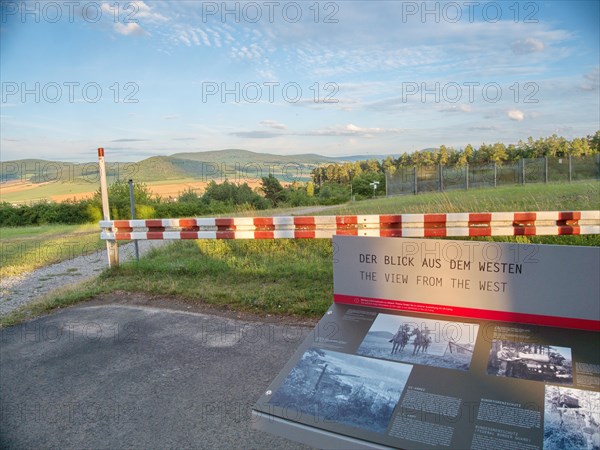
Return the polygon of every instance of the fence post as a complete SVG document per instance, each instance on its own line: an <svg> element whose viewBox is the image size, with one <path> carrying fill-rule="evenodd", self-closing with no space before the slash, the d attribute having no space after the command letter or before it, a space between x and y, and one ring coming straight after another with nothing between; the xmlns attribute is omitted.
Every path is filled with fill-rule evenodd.
<svg viewBox="0 0 600 450"><path fill-rule="evenodd" d="M99 174L101 191L102 203L103 217L105 221L110 220L110 215L108 195L104 154L104 148L98 148L99 170ZM118 243L114 240L106 240L107 248L108 263L109 267L115 267L119 265Z"/></svg>
<svg viewBox="0 0 600 450"><path fill-rule="evenodd" d="M418 186L417 179L417 166L414 166L413 171L413 176L414 174L413 181L413 186L414 194L416 195L418 191L418 189L417 184Z"/></svg>
<svg viewBox="0 0 600 450"><path fill-rule="evenodd" d="M570 184L572 181L572 155L569 155L568 160L568 178Z"/></svg>
<svg viewBox="0 0 600 450"><path fill-rule="evenodd" d="M443 184L443 168L441 163L440 162L438 171L439 173L439 184L438 182L439 187L439 191L442 192L444 187Z"/></svg>
<svg viewBox="0 0 600 450"><path fill-rule="evenodd" d="M386 189L386 199L389 195L388 187L389 183L389 176L388 178L389 172L385 172Z"/></svg>
<svg viewBox="0 0 600 450"><path fill-rule="evenodd" d="M469 165L467 161L465 168L466 166L466 175L465 179L466 183L466 190L470 189L469 188Z"/></svg>
<svg viewBox="0 0 600 450"><path fill-rule="evenodd" d="M498 162L494 161L494 186L496 189L497 185L497 163Z"/></svg>
<svg viewBox="0 0 600 450"><path fill-rule="evenodd" d="M546 156L544 157L545 163L545 182L547 185L548 181L548 156Z"/></svg>
<svg viewBox="0 0 600 450"><path fill-rule="evenodd" d="M128 182L129 184L130 204L131 220L135 220L135 212L134 195L133 180L131 179L130 178ZM139 251L138 240L134 238L134 243L136 259L139 263Z"/></svg>
<svg viewBox="0 0 600 450"><path fill-rule="evenodd" d="M525 158L522 158L522 168L521 166L522 172L521 176L522 180L522 184L525 184Z"/></svg>

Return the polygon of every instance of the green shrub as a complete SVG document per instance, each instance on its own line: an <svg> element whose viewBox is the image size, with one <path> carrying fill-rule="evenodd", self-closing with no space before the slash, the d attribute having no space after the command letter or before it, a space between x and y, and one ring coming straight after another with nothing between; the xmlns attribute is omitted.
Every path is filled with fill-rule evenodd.
<svg viewBox="0 0 600 450"><path fill-rule="evenodd" d="M328 205L340 204L345 202L349 200L350 193L349 190L349 186L344 185L333 182L325 182L319 189L317 196L319 204Z"/></svg>

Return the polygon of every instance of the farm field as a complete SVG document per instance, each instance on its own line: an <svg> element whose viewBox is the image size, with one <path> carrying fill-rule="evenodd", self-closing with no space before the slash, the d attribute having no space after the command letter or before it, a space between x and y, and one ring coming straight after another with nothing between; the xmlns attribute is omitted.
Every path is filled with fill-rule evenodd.
<svg viewBox="0 0 600 450"><path fill-rule="evenodd" d="M98 183L80 179L70 182L53 182L36 184L20 182L8 182L0 185L0 201L12 203L27 203L45 200L50 200L58 202L67 200L91 198L99 188ZM190 189L194 190L201 194L209 182L191 178L172 179L146 183L152 194L165 198L171 197L175 198L181 193ZM253 189L260 185L260 180L252 178L245 181Z"/></svg>

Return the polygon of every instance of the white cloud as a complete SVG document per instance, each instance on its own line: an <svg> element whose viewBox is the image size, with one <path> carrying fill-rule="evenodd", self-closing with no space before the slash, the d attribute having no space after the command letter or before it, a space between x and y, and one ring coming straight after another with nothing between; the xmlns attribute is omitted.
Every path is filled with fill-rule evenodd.
<svg viewBox="0 0 600 450"><path fill-rule="evenodd" d="M140 19L151 22L163 22L169 20L163 15L153 11L151 7L143 1L131 1L124 3L102 3L101 7L102 13L114 19L118 17L119 21L126 24L133 23L138 23Z"/></svg>
<svg viewBox="0 0 600 450"><path fill-rule="evenodd" d="M587 91L595 91L599 89L600 85L600 68L596 67L595 69L588 73L584 75L585 81L581 84L579 86L582 90Z"/></svg>
<svg viewBox="0 0 600 450"><path fill-rule="evenodd" d="M263 120L258 123L269 128L281 130L284 130L288 128L287 125L278 122L273 120Z"/></svg>
<svg viewBox="0 0 600 450"><path fill-rule="evenodd" d="M523 121L525 117L525 113L519 110L514 109L512 110L507 111L507 115L511 120L518 121Z"/></svg>
<svg viewBox="0 0 600 450"><path fill-rule="evenodd" d="M453 113L457 112L466 113L471 112L472 109L470 105L462 104L458 105L454 105L440 108L439 111L442 112L449 112Z"/></svg>
<svg viewBox="0 0 600 450"><path fill-rule="evenodd" d="M261 78L270 82L272 82L278 80L278 78L273 71L266 69L262 68L258 68L260 69L257 69L256 74Z"/></svg>
<svg viewBox="0 0 600 450"><path fill-rule="evenodd" d="M401 133L404 130L392 128L387 129L385 128L366 128L351 124L339 125L335 126L303 133L299 133L300 135L311 136L353 136L358 137L371 138L376 135Z"/></svg>
<svg viewBox="0 0 600 450"><path fill-rule="evenodd" d="M114 30L119 34L127 36L132 35L136 35L140 36L149 34L144 30L136 23L130 23L124 24L119 22L114 24Z"/></svg>
<svg viewBox="0 0 600 450"><path fill-rule="evenodd" d="M138 18L147 20L156 21L167 21L168 19L160 13L154 12L150 6L143 1L131 1L126 4L127 10L131 12L132 19L134 20Z"/></svg>
<svg viewBox="0 0 600 450"><path fill-rule="evenodd" d="M544 42L536 38L529 37L515 42L510 46L514 54L520 55L538 52L543 52L545 48Z"/></svg>
<svg viewBox="0 0 600 450"><path fill-rule="evenodd" d="M231 47L231 55L235 58L246 59L251 60L255 59L259 59L264 55L264 51L257 43L253 43L247 46L237 47Z"/></svg>
<svg viewBox="0 0 600 450"><path fill-rule="evenodd" d="M177 37L178 40L182 42L189 47L191 46L191 41L189 37L188 36L186 31L181 31L179 35Z"/></svg>
<svg viewBox="0 0 600 450"><path fill-rule="evenodd" d="M264 139L286 136L325 137L342 137L365 138L373 138L379 135L396 134L403 132L403 130L394 128L362 127L352 124L340 125L319 129L300 132L275 132L259 130L236 132L229 133L230 135L243 138ZM270 120L259 122L263 125L268 124L275 124L275 127L271 126L271 128L283 130L283 128L277 128L277 126L286 126Z"/></svg>
<svg viewBox="0 0 600 450"><path fill-rule="evenodd" d="M259 139L268 139L281 136L281 134L267 131L262 131L257 130L253 131L249 131L235 132L229 133L230 135L242 138Z"/></svg>
<svg viewBox="0 0 600 450"><path fill-rule="evenodd" d="M479 126L473 126L469 128L469 130L474 131L482 131L486 132L491 131L498 131L499 129L499 127L491 125L483 125Z"/></svg>

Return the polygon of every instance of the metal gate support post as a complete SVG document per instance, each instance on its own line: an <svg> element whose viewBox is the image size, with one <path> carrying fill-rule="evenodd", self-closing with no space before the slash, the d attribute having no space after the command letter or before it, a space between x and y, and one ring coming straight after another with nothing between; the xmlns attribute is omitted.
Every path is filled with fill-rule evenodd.
<svg viewBox="0 0 600 450"><path fill-rule="evenodd" d="M98 148L99 172L102 202L102 207L104 220L106 221L110 220L110 215L107 186L105 162L104 157L104 148ZM116 240L106 240L107 248L108 263L109 267L117 267L119 264L119 260L118 245Z"/></svg>
<svg viewBox="0 0 600 450"><path fill-rule="evenodd" d="M413 185L414 191L415 196L418 192L417 181L417 168L418 167L414 166L413 171L414 177L413 181L414 187Z"/></svg>
<svg viewBox="0 0 600 450"><path fill-rule="evenodd" d="M389 197L389 192L388 188L389 182L388 172L385 172L385 176L386 186L386 198Z"/></svg>
<svg viewBox="0 0 600 450"><path fill-rule="evenodd" d="M135 220L136 219L135 214L134 191L133 184L133 180L131 179L130 178L128 182L129 184L130 206L131 220ZM139 251L138 240L136 239L135 238L134 243L136 259L139 263Z"/></svg>
<svg viewBox="0 0 600 450"><path fill-rule="evenodd" d="M498 162L494 161L494 186L496 189L497 185L497 163Z"/></svg>
<svg viewBox="0 0 600 450"><path fill-rule="evenodd" d="M569 172L568 175L569 183L573 182L572 181L572 155L569 155L568 160L568 168Z"/></svg>

